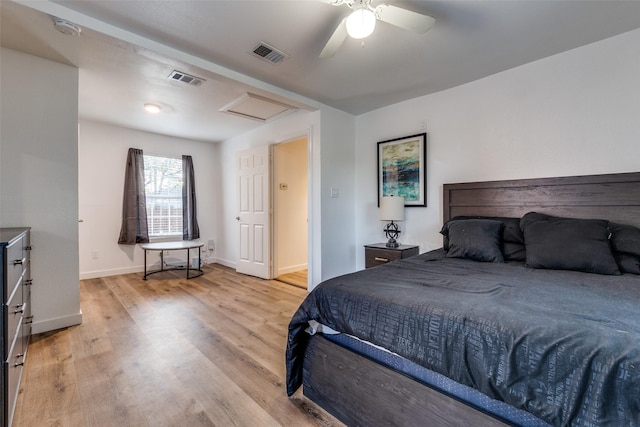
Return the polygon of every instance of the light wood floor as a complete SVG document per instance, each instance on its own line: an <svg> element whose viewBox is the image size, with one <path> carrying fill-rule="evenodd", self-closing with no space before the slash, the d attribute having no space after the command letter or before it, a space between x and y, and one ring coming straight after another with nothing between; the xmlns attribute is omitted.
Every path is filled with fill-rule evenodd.
<svg viewBox="0 0 640 427"><path fill-rule="evenodd" d="M308 271L306 270L302 270L294 272L281 275L276 278L276 280L305 289L307 289L307 281Z"/></svg>
<svg viewBox="0 0 640 427"><path fill-rule="evenodd" d="M257 426L342 426L339 422L302 396L299 390L292 398L286 397L284 355L287 325L291 316L306 294L305 290L276 281L266 281L237 274L226 266L204 266L205 274L197 279L184 280L184 272L168 272L154 275L144 282L140 273L81 281L81 303L84 324L32 337L15 415L14 426Z"/></svg>

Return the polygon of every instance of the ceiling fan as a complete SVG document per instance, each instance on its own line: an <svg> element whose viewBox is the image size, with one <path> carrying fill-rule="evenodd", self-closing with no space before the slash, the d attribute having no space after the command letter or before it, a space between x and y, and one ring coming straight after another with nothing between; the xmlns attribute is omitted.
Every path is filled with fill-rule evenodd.
<svg viewBox="0 0 640 427"><path fill-rule="evenodd" d="M373 0L330 0L331 4L337 6L346 5L354 11L342 20L326 44L319 56L321 58L328 58L334 55L343 43L347 36L358 39L366 38L373 32L377 19L406 30L421 34L429 30L436 20L429 16L391 5L381 4L375 7L372 6Z"/></svg>

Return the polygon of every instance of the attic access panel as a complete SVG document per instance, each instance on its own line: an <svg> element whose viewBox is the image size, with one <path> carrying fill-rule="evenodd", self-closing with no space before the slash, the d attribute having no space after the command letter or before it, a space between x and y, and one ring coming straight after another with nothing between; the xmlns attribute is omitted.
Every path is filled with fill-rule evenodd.
<svg viewBox="0 0 640 427"><path fill-rule="evenodd" d="M264 97L250 93L245 94L221 108L219 111L254 120L265 122L274 120L297 110L297 108L287 104Z"/></svg>

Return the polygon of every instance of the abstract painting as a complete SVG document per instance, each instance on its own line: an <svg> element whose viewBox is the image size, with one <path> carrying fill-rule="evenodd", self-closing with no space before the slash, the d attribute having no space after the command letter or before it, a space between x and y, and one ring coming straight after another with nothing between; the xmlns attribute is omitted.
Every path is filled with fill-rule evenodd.
<svg viewBox="0 0 640 427"><path fill-rule="evenodd" d="M419 206L426 206L426 132L416 135L378 142L378 207L380 202L380 198L384 196L404 196L406 207Z"/></svg>

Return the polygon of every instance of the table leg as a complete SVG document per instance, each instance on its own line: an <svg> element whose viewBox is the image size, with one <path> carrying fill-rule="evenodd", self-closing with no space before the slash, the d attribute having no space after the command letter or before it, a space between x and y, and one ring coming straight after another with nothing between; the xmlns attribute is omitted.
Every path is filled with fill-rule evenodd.
<svg viewBox="0 0 640 427"><path fill-rule="evenodd" d="M147 251L148 250L144 249L144 273L143 280L147 280Z"/></svg>
<svg viewBox="0 0 640 427"><path fill-rule="evenodd" d="M186 278L189 279L190 261L191 263L190 254L190 248L187 248L187 255L186 272Z"/></svg>

